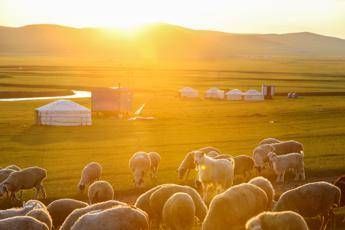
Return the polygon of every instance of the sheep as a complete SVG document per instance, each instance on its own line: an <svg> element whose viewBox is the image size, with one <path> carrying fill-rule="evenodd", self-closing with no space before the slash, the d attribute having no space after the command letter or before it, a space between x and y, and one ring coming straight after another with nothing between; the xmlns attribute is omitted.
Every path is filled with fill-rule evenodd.
<svg viewBox="0 0 345 230"><path fill-rule="evenodd" d="M108 201L100 203L95 204L88 206L82 208L76 209L69 214L61 225L60 230L70 230L71 228L78 219L79 218L85 214L93 211L100 210L105 210L114 207L118 205L126 205L125 203L118 201L110 200L112 201Z"/></svg>
<svg viewBox="0 0 345 230"><path fill-rule="evenodd" d="M1 220L0 221L0 229L13 230L23 229L24 230L49 230L46 224L43 223L39 221L32 217L26 216L17 216L9 218L8 218Z"/></svg>
<svg viewBox="0 0 345 230"><path fill-rule="evenodd" d="M195 169L196 167L195 163L194 162L194 152L188 152L179 166L177 170L179 179L183 179L187 180L189 175L190 171Z"/></svg>
<svg viewBox="0 0 345 230"><path fill-rule="evenodd" d="M23 207L17 208L12 208L4 210L0 210L0 220L3 219L12 217L17 216L24 216L31 211L35 209L41 209L46 210L46 209L45 205L41 202L37 200L30 200L28 201L23 203Z"/></svg>
<svg viewBox="0 0 345 230"><path fill-rule="evenodd" d="M15 193L21 190L23 190L35 188L36 191L34 197L36 200L40 192L44 200L46 197L46 193L43 185L43 181L47 176L47 172L45 169L38 167L30 167L24 169L20 171L12 172L5 181L2 182L0 191L0 195L10 192L10 197L13 201L17 199L15 195Z"/></svg>
<svg viewBox="0 0 345 230"><path fill-rule="evenodd" d="M21 169L19 166L15 165L10 165L5 168L6 169L10 169L16 171L20 171Z"/></svg>
<svg viewBox="0 0 345 230"><path fill-rule="evenodd" d="M88 193L89 203L92 204L114 199L114 191L111 184L109 182L105 181L95 181L90 185L88 189Z"/></svg>
<svg viewBox="0 0 345 230"><path fill-rule="evenodd" d="M341 191L341 196L340 207L345 206L345 175L341 175L343 176L338 177L334 182L333 184L338 187Z"/></svg>
<svg viewBox="0 0 345 230"><path fill-rule="evenodd" d="M333 208L340 205L340 200L341 192L339 188L332 184L327 182L312 182L287 191L282 194L273 209L273 211L286 211L290 210L298 213L304 217L312 217L321 216L321 229L326 229L330 214L332 214Z"/></svg>
<svg viewBox="0 0 345 230"><path fill-rule="evenodd" d="M13 172L15 172L15 170L9 169L0 169L0 183L1 183L5 180L6 180L9 175Z"/></svg>
<svg viewBox="0 0 345 230"><path fill-rule="evenodd" d="M197 151L195 154L194 158L197 165L198 177L198 181L200 181L202 186L203 194L203 198L205 202L207 199L209 187L213 185L217 191L222 191L226 189L233 184L234 174L234 168L235 166L233 161L224 159L214 159L205 155L203 152Z"/></svg>
<svg viewBox="0 0 345 230"><path fill-rule="evenodd" d="M253 151L252 157L254 161L254 165L256 169L260 172L264 167L265 169L265 162L268 162L268 158L267 155L268 153L273 151L274 150L272 146L269 144L264 144L256 147Z"/></svg>
<svg viewBox="0 0 345 230"><path fill-rule="evenodd" d="M302 180L305 180L304 162L303 158L303 154L297 153L291 153L283 155L278 155L271 151L268 155L270 161L273 167L274 172L277 176L276 181L277 183L281 182L284 183L284 179L286 170L291 169L292 169L296 172L295 179L295 180L299 180L300 176Z"/></svg>
<svg viewBox="0 0 345 230"><path fill-rule="evenodd" d="M250 219L246 224L246 230L308 230L308 227L306 222L303 218L302 216L295 212L289 211L284 211L280 212L264 212Z"/></svg>
<svg viewBox="0 0 345 230"><path fill-rule="evenodd" d="M267 210L268 202L267 196L265 192L260 188L254 185L246 183L244 183L237 185L233 186L224 192L215 196L212 200L209 206L209 210L204 221L202 225L202 230L225 230L230 228L233 229L242 229L245 224L247 220L260 213Z"/></svg>
<svg viewBox="0 0 345 230"><path fill-rule="evenodd" d="M263 139L263 140L259 142L259 145L268 144L280 143L281 141L279 139L273 138L267 138Z"/></svg>
<svg viewBox="0 0 345 230"><path fill-rule="evenodd" d="M152 194L154 192L160 188L161 188L162 185L157 185L159 186L154 187L142 194L137 198L135 203L134 205L140 209L146 212L148 215L151 222L151 218L153 215L154 211L151 209L150 204L150 197Z"/></svg>
<svg viewBox="0 0 345 230"><path fill-rule="evenodd" d="M130 158L129 163L129 167L131 170L133 174L133 181L135 185L135 187L143 187L144 185L144 178L146 173L150 171L151 166L151 162L150 158L146 152L138 151L140 152L137 152Z"/></svg>
<svg viewBox="0 0 345 230"><path fill-rule="evenodd" d="M47 210L47 206L46 208L45 204L38 200L29 200L25 202L23 202L23 207L34 207L36 209L40 209Z"/></svg>
<svg viewBox="0 0 345 230"><path fill-rule="evenodd" d="M32 210L28 213L25 215L32 217L41 222L46 224L49 230L52 229L52 220L50 215L48 211L44 209L35 209L33 210Z"/></svg>
<svg viewBox="0 0 345 230"><path fill-rule="evenodd" d="M179 192L172 195L164 204L162 212L162 216L163 226L168 229L175 230L185 230L192 229L194 223L195 211L195 207L194 202L191 196L186 193Z"/></svg>
<svg viewBox="0 0 345 230"><path fill-rule="evenodd" d="M93 183L95 181L99 180L101 176L102 172L102 167L99 163L95 162L91 162L84 167L82 171L80 180L78 184L78 188L80 192L83 192L86 186Z"/></svg>
<svg viewBox="0 0 345 230"><path fill-rule="evenodd" d="M88 230L111 229L125 229L148 230L149 226L147 216L145 212L137 208L128 206L119 205L119 206L112 208L104 210L96 210L98 211L88 213L80 217L72 227L71 230Z"/></svg>
<svg viewBox="0 0 345 230"><path fill-rule="evenodd" d="M258 186L260 188L265 191L266 194L268 199L268 209L271 210L274 201L275 191L273 187L271 182L267 179L261 176L257 177L256 177L250 180L248 183L251 184Z"/></svg>
<svg viewBox="0 0 345 230"><path fill-rule="evenodd" d="M60 227L70 213L76 209L83 208L87 206L88 206L88 204L84 202L78 200L66 198L62 199L59 199L52 202L47 206L47 209L52 219L54 228L57 229Z"/></svg>
<svg viewBox="0 0 345 230"><path fill-rule="evenodd" d="M158 225L160 223L163 207L166 201L174 194L178 192L182 192L186 193L191 196L194 202L195 208L195 215L199 220L201 223L204 219L207 211L207 208L204 202L196 190L188 186L184 186L175 184L165 184L160 186L157 190L152 193L150 197L149 203L152 214L150 217L153 220L157 221Z"/></svg>
<svg viewBox="0 0 345 230"><path fill-rule="evenodd" d="M157 178L157 174L159 165L161 159L160 155L156 152L149 152L148 155L150 159L151 163L150 173L151 179L153 179Z"/></svg>
<svg viewBox="0 0 345 230"><path fill-rule="evenodd" d="M240 155L233 158L235 163L234 172L235 177L242 177L245 179L251 176L251 174L254 168L254 160L250 156L244 155Z"/></svg>
<svg viewBox="0 0 345 230"><path fill-rule="evenodd" d="M274 152L278 155L281 155L289 153L303 153L304 147L302 146L304 145L299 142L292 140L288 140L290 141L283 141L279 143L275 143L271 144L273 151Z"/></svg>

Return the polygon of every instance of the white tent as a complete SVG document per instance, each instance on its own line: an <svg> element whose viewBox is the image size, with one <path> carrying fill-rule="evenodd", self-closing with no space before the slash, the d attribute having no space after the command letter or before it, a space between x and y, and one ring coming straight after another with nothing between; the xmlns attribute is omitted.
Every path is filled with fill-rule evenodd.
<svg viewBox="0 0 345 230"><path fill-rule="evenodd" d="M246 91L244 94L244 100L253 101L260 101L264 100L264 96L261 94L263 93L261 93L256 90L251 89L251 90Z"/></svg>
<svg viewBox="0 0 345 230"><path fill-rule="evenodd" d="M224 91L219 89L215 87L208 89L205 94L205 98L214 99L224 99Z"/></svg>
<svg viewBox="0 0 345 230"><path fill-rule="evenodd" d="M226 99L229 100L242 100L242 96L243 94L241 90L237 89L234 89L229 91L224 95L226 95Z"/></svg>
<svg viewBox="0 0 345 230"><path fill-rule="evenodd" d="M91 115L91 111L87 108L72 101L66 100L57 100L59 101L52 102L36 109L36 118L37 124L41 125L64 126L83 126L92 124Z"/></svg>
<svg viewBox="0 0 345 230"><path fill-rule="evenodd" d="M183 98L198 98L199 96L199 95L198 91L190 87L183 87L183 88L179 90L180 97Z"/></svg>

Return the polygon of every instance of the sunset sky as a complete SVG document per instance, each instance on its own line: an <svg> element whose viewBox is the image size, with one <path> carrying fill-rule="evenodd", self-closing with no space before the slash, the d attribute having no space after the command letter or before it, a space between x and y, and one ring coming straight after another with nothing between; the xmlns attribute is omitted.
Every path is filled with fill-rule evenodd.
<svg viewBox="0 0 345 230"><path fill-rule="evenodd" d="M345 38L345 0L226 0L133 0L115 1L99 0L95 1L85 0L0 0L0 25L7 26L19 26L31 24L58 24L76 27L118 27L122 28L133 27L148 23L163 22L180 25L196 29L208 29L239 33L282 33L306 31Z"/></svg>

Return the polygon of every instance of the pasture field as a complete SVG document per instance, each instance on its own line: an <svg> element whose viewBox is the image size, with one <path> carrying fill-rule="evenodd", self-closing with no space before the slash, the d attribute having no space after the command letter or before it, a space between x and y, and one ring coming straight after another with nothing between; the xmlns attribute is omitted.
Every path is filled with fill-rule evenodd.
<svg viewBox="0 0 345 230"><path fill-rule="evenodd" d="M235 65L220 63L211 63L199 66L184 66L177 70L169 67L159 68L132 68L116 67L72 66L37 65L38 63L18 61L19 65L8 65L12 59L6 59L0 69L0 91L40 92L61 91L76 89L89 89L93 87L121 85L134 88L134 109L146 102L143 116L154 116L156 120L146 121L130 121L111 118L93 118L93 125L89 127L53 127L35 126L34 109L51 101L0 102L0 165L17 164L22 167L37 165L48 169L48 177L45 183L49 199L77 196L77 185L82 167L90 161L97 161L102 164L104 173L102 178L111 182L119 196L137 194L138 190L134 190L128 164L128 160L133 153L140 150L160 152L162 159L157 183L179 182L175 171L186 153L193 149L205 146L214 146L232 155L249 154L261 139L268 137L298 140L304 144L307 177L312 178L333 177L345 172L345 96L305 96L295 100L287 99L284 95L262 102L243 102L196 100L180 100L177 96L177 90L183 86L193 86L201 92L209 87L216 86L226 89L238 88L244 90L251 88L259 89L262 83L275 84L279 93L292 91L303 92L345 92L345 66L337 61L301 61L301 64L294 60L262 61L246 67L242 61ZM73 100L90 108L90 99L75 99ZM146 186L154 186L150 183Z"/></svg>

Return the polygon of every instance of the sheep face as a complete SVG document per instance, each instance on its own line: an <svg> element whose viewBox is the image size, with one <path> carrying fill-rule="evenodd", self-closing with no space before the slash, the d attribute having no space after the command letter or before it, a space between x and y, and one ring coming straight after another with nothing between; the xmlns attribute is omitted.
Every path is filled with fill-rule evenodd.
<svg viewBox="0 0 345 230"><path fill-rule="evenodd" d="M204 159L204 155L205 155L203 152L199 151L195 151L194 154L194 163L197 165L203 164L202 163Z"/></svg>

